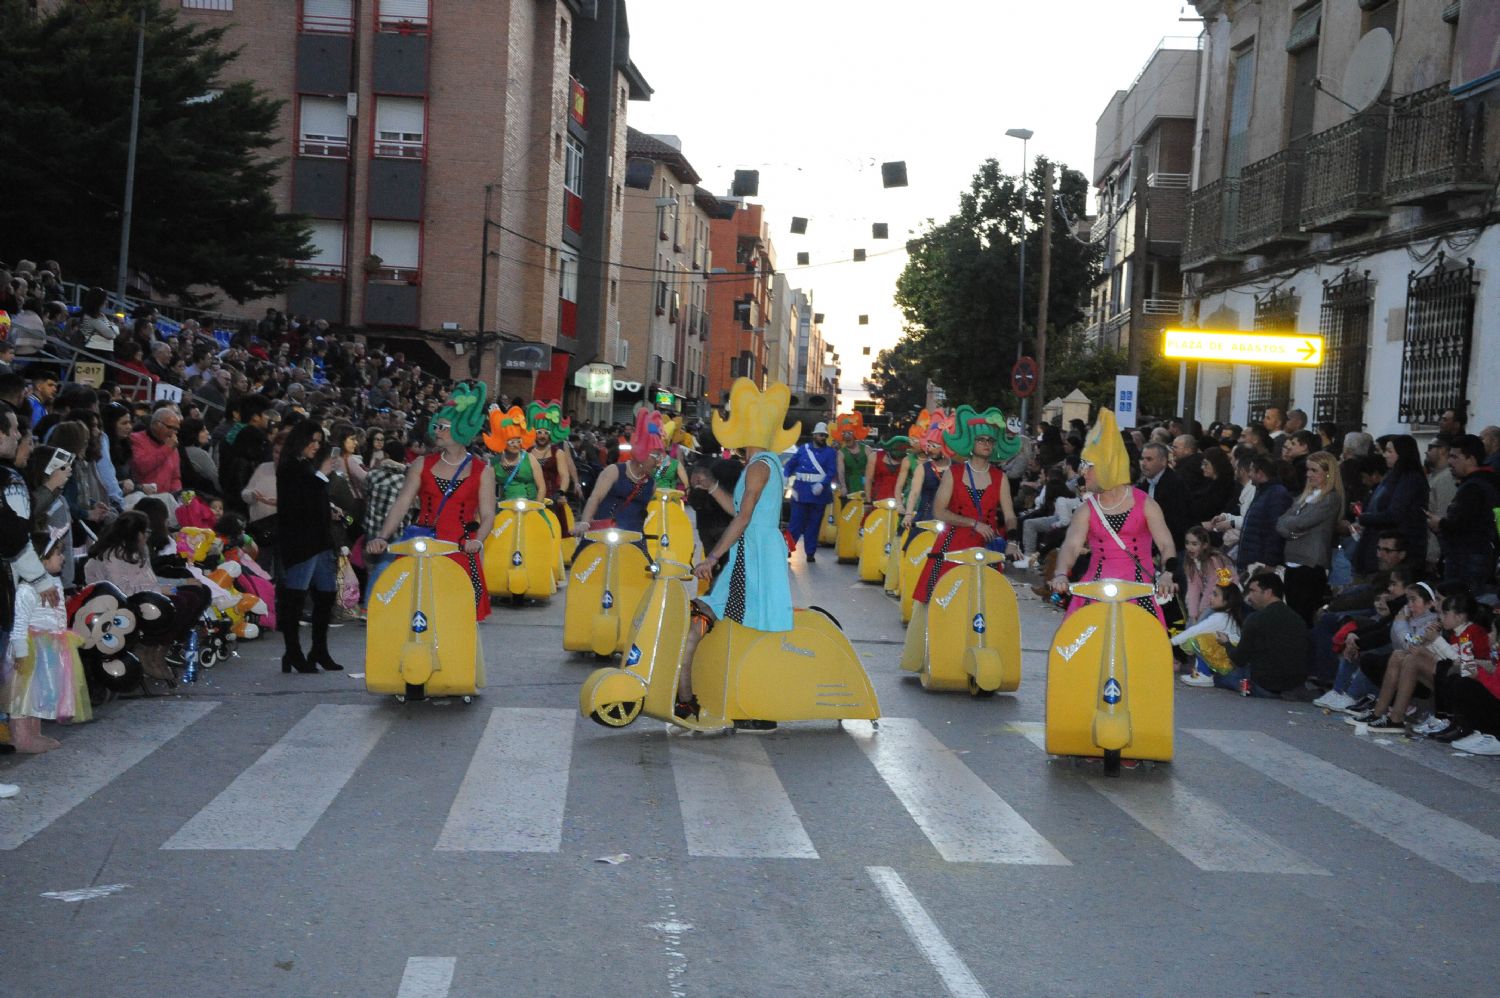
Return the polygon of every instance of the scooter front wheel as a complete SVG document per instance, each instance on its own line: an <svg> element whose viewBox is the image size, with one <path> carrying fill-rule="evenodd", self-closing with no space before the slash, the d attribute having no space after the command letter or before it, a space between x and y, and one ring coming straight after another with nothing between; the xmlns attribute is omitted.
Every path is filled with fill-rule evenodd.
<svg viewBox="0 0 1500 998"><path fill-rule="evenodd" d="M995 696L996 690L986 689L980 686L974 676L969 676L967 681L968 685L968 690L971 696L977 698L989 698Z"/></svg>
<svg viewBox="0 0 1500 998"><path fill-rule="evenodd" d="M591 719L600 724L609 727L624 727L630 724L639 716L644 704L644 699L631 701L602 704L590 714Z"/></svg>

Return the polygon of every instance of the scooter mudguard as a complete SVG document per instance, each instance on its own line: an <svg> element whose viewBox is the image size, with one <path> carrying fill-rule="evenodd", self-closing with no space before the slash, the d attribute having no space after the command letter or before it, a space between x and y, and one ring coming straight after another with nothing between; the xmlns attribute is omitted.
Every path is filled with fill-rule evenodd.
<svg viewBox="0 0 1500 998"><path fill-rule="evenodd" d="M892 550L895 546L895 527L899 516L894 500L883 500L876 503L864 520L859 544L858 575L860 581L870 583L883 583Z"/></svg>
<svg viewBox="0 0 1500 998"><path fill-rule="evenodd" d="M590 531L585 537L593 543L581 547L570 572L565 603L563 645L566 650L608 655L625 650L631 624L649 582L647 557L634 542L642 536L638 533L611 528L606 530Z"/></svg>
<svg viewBox="0 0 1500 998"><path fill-rule="evenodd" d="M547 598L556 592L555 569L558 557L556 540L544 516L545 505L534 500L514 499L500 503L494 527L485 541L483 555L485 574L492 595L520 597Z"/></svg>
<svg viewBox="0 0 1500 998"><path fill-rule="evenodd" d="M565 502L561 502L552 508L560 523L560 545L562 558L564 566L570 564L576 552L579 540L572 534L575 524L574 516L570 506Z"/></svg>
<svg viewBox="0 0 1500 998"><path fill-rule="evenodd" d="M653 495L644 525L648 551L655 562L671 561L692 565L697 541L683 502L683 492L676 490L660 490Z"/></svg>
<svg viewBox="0 0 1500 998"><path fill-rule="evenodd" d="M1174 749L1172 663L1170 642L1155 616L1128 602L1113 605L1118 614L1113 628L1110 623L1111 603L1093 603L1066 617L1051 641L1048 666L1045 731L1046 750L1053 755L1102 757L1107 747L1130 759L1171 761Z"/></svg>
<svg viewBox="0 0 1500 998"><path fill-rule="evenodd" d="M550 504L540 514L547 524L550 534L549 542L556 556L553 562L553 572L554 582L560 585L566 580L566 564L563 557L562 548L562 541L564 528ZM571 527L565 528L570 531Z"/></svg>
<svg viewBox="0 0 1500 998"><path fill-rule="evenodd" d="M830 547L835 546L837 542L839 517L843 504L843 497L835 492L831 502L824 507L823 519L820 525L818 539L819 545Z"/></svg>
<svg viewBox="0 0 1500 998"><path fill-rule="evenodd" d="M915 588L937 536L935 532L921 529L901 554L900 584L901 588L901 617L903 624L909 623L912 618Z"/></svg>
<svg viewBox="0 0 1500 998"><path fill-rule="evenodd" d="M366 635L365 685L369 693L406 695L409 686L422 686L427 696L472 695L484 685L483 666L478 654L473 588L467 573L445 554L458 550L456 544L430 539L417 539L396 544L390 550L400 556L385 569L370 599Z"/></svg>
<svg viewBox="0 0 1500 998"><path fill-rule="evenodd" d="M861 535L866 510L863 492L855 492L845 496L839 512L835 547L837 560L841 563L854 563L859 559Z"/></svg>

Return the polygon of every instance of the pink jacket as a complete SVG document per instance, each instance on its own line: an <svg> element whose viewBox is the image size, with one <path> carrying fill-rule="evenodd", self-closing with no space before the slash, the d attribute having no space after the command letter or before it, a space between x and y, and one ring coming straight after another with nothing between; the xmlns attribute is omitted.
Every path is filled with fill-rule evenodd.
<svg viewBox="0 0 1500 998"><path fill-rule="evenodd" d="M148 430L141 430L131 434L132 454L132 463L135 471L134 478L138 486L149 483L155 484L161 493L176 492L181 490L180 453L177 447L158 443Z"/></svg>

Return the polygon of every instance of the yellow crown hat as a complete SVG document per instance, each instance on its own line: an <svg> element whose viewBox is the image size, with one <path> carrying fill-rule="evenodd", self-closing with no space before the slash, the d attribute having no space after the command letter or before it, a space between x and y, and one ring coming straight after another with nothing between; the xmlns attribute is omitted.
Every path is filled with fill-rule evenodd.
<svg viewBox="0 0 1500 998"><path fill-rule="evenodd" d="M757 447L779 453L795 445L801 433L801 421L789 428L782 427L790 401L790 390L784 383L773 383L762 393L749 378L737 378L731 387L728 406L729 418L724 420L716 411L712 419L714 437L725 448Z"/></svg>
<svg viewBox="0 0 1500 998"><path fill-rule="evenodd" d="M1098 486L1102 490L1130 483L1130 462L1122 441L1114 413L1109 408L1101 408L1094 425L1089 432L1080 455L1081 459L1093 465Z"/></svg>

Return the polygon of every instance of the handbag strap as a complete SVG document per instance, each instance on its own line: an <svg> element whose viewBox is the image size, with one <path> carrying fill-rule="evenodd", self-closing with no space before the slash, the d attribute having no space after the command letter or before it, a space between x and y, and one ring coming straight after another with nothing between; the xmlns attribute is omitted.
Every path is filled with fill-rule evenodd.
<svg viewBox="0 0 1500 998"><path fill-rule="evenodd" d="M1154 573L1147 571L1144 565L1136 554L1130 550L1113 527L1099 505L1096 494L1091 493L1086 498L1099 521L1116 545L1134 561L1137 568L1144 577L1155 580Z"/></svg>
<svg viewBox="0 0 1500 998"><path fill-rule="evenodd" d="M529 455L523 454L521 459L512 467L502 487L502 491L510 486L519 472L522 462L528 460Z"/></svg>
<svg viewBox="0 0 1500 998"><path fill-rule="evenodd" d="M458 490L460 484L456 484L451 492L444 493L438 506L433 519L434 529L448 501ZM464 470L469 464L472 459L472 455L467 455L455 471L454 481L457 483Z"/></svg>
<svg viewBox="0 0 1500 998"><path fill-rule="evenodd" d="M975 483L971 466L965 461L966 484L975 512L976 518L984 517L984 512L982 506L982 501L984 490L977 487Z"/></svg>

